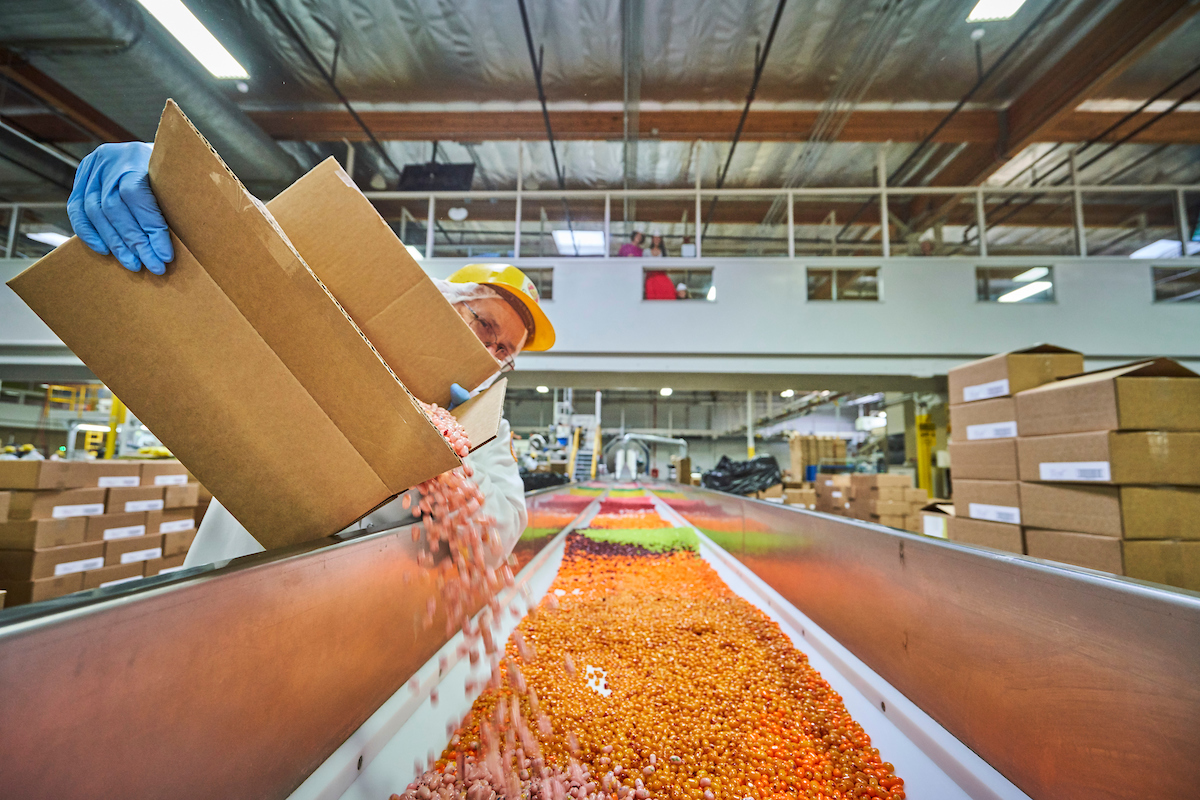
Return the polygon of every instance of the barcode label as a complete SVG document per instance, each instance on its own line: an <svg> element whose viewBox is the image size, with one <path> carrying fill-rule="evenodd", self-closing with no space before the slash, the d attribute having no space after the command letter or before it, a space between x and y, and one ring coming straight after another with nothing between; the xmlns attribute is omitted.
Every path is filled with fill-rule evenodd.
<svg viewBox="0 0 1200 800"><path fill-rule="evenodd" d="M113 540L146 535L146 525L137 525L132 526L104 529L103 536L103 540Z"/></svg>
<svg viewBox="0 0 1200 800"><path fill-rule="evenodd" d="M1110 463L1105 461L1095 462L1045 462L1039 463L1039 479L1045 481L1111 481L1111 470Z"/></svg>
<svg viewBox="0 0 1200 800"><path fill-rule="evenodd" d="M967 386L963 388L964 402L969 402L1005 396L1009 394L1009 383L1007 378L978 385Z"/></svg>
<svg viewBox="0 0 1200 800"><path fill-rule="evenodd" d="M121 564L128 564L162 557L162 548L158 547L138 551L134 551L121 554L120 559Z"/></svg>
<svg viewBox="0 0 1200 800"><path fill-rule="evenodd" d="M1007 438L1014 438L1018 435L1016 420L1003 422L979 424L967 426L967 440L981 440Z"/></svg>
<svg viewBox="0 0 1200 800"><path fill-rule="evenodd" d="M941 538L947 538L946 525L946 521L944 517L927 514L923 516L923 533L926 535Z"/></svg>
<svg viewBox="0 0 1200 800"><path fill-rule="evenodd" d="M195 527L194 519L188 519L164 522L160 524L159 533L173 533L191 530Z"/></svg>
<svg viewBox="0 0 1200 800"><path fill-rule="evenodd" d="M101 583L98 588L104 588L132 581L140 580L143 576L137 575Z"/></svg>
<svg viewBox="0 0 1200 800"><path fill-rule="evenodd" d="M832 497L837 498L841 498L844 494L840 491L833 491L832 493Z"/></svg>
<svg viewBox="0 0 1200 800"><path fill-rule="evenodd" d="M103 556L75 561L62 563L55 565L54 575L56 577L100 568L104 566L104 560Z"/></svg>
<svg viewBox="0 0 1200 800"><path fill-rule="evenodd" d="M140 479L136 476L103 476L98 479L98 487L103 488L111 488L134 487L139 485Z"/></svg>
<svg viewBox="0 0 1200 800"><path fill-rule="evenodd" d="M823 483L827 486L831 486L833 485L833 481L831 480L827 480Z"/></svg>
<svg viewBox="0 0 1200 800"><path fill-rule="evenodd" d="M188 476L185 474L179 474L177 475L160 475L154 477L154 486L163 486L186 485Z"/></svg>
<svg viewBox="0 0 1200 800"><path fill-rule="evenodd" d="M162 510L165 502L161 499L153 499L155 500L127 501L124 506L125 512L132 512L155 511Z"/></svg>
<svg viewBox="0 0 1200 800"><path fill-rule="evenodd" d="M988 504L974 503L969 503L969 516L974 519L1012 524L1020 524L1021 520L1019 507L1012 507Z"/></svg>
<svg viewBox="0 0 1200 800"><path fill-rule="evenodd" d="M52 509L52 518L59 519L83 516L92 516L104 514L104 507L103 503L97 503L95 504L87 504L54 506Z"/></svg>

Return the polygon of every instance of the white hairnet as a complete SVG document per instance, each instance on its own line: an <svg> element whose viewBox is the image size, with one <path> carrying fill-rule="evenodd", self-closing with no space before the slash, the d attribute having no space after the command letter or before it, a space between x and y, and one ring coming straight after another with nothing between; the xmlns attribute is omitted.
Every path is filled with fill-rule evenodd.
<svg viewBox="0 0 1200 800"><path fill-rule="evenodd" d="M433 283L447 300L452 304L488 298L497 296L488 285L476 283L454 283L447 281L433 278Z"/></svg>

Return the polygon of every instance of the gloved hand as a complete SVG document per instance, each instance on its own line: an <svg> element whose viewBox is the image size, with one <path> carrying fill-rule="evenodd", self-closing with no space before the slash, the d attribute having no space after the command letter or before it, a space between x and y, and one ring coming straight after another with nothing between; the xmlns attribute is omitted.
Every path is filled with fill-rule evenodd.
<svg viewBox="0 0 1200 800"><path fill-rule="evenodd" d="M80 163L67 205L69 217L76 234L93 250L102 254L112 253L126 269L136 272L144 265L152 274L162 275L174 257L166 222L150 189L148 178L148 166L152 145L145 143L102 144Z"/></svg>
<svg viewBox="0 0 1200 800"><path fill-rule="evenodd" d="M457 383L452 383L451 388L451 400L449 406L450 410L467 401L470 397L469 393Z"/></svg>

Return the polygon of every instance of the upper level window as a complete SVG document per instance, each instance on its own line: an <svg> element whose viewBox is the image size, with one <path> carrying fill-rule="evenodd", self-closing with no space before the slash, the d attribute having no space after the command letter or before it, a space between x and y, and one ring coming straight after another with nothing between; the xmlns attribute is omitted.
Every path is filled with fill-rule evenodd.
<svg viewBox="0 0 1200 800"><path fill-rule="evenodd" d="M713 268L673 269L658 269L644 266L644 289L643 300L692 300L715 301L716 291L713 281Z"/></svg>
<svg viewBox="0 0 1200 800"><path fill-rule="evenodd" d="M879 301L879 268L807 268L807 299L811 301L825 300L840 301Z"/></svg>
<svg viewBox="0 0 1200 800"><path fill-rule="evenodd" d="M1194 267L1160 267L1156 266L1151 268L1154 288L1154 302L1177 303L1181 302L1200 303L1200 268Z"/></svg>
<svg viewBox="0 0 1200 800"><path fill-rule="evenodd" d="M1053 277L1053 268L1049 266L1037 266L1033 267L976 267L977 297L978 302L1019 303L1050 303L1055 301Z"/></svg>
<svg viewBox="0 0 1200 800"><path fill-rule="evenodd" d="M546 268L522 268L522 272L527 276L536 287L541 300L553 300L553 267Z"/></svg>

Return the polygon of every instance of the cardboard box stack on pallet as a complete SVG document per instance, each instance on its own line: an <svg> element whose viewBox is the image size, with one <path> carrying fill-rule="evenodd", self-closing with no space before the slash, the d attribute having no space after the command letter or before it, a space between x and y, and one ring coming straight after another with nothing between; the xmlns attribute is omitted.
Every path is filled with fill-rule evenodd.
<svg viewBox="0 0 1200 800"><path fill-rule="evenodd" d="M850 500L851 474L817 473L815 482L816 510L826 513L849 516Z"/></svg>
<svg viewBox="0 0 1200 800"><path fill-rule="evenodd" d="M948 539L1024 554L1024 537L1020 510L1017 456L1017 438L1019 427L1013 394L1083 371L1083 357L1080 353L1051 345L1040 345L1028 349L997 355L949 370L951 440L949 446L953 482L954 516L946 521Z"/></svg>
<svg viewBox="0 0 1200 800"><path fill-rule="evenodd" d="M7 605L17 605L160 574L180 567L197 531L194 515L200 489L178 461L120 461L0 461L0 488L5 488L9 507L0 522L0 590L7 592Z"/></svg>
<svg viewBox="0 0 1200 800"><path fill-rule="evenodd" d="M794 482L805 482L808 467L819 467L822 463L828 464L844 460L846 456L846 440L836 437L828 436L802 435L793 431L788 436L790 463L785 477Z"/></svg>
<svg viewBox="0 0 1200 800"><path fill-rule="evenodd" d="M882 474L855 474L851 476L849 516L859 519L910 531L917 531L920 510L930 502L926 490L914 488L911 475L886 473Z"/></svg>

